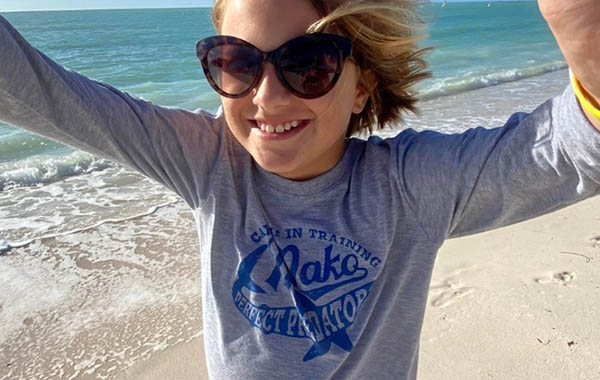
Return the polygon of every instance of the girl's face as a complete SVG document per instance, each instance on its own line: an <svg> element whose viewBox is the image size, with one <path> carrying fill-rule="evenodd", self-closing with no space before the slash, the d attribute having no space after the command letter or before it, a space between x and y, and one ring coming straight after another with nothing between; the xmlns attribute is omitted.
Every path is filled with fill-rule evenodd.
<svg viewBox="0 0 600 380"><path fill-rule="evenodd" d="M345 148L345 136L351 114L360 112L366 101L367 93L357 88L359 70L350 60L346 60L342 74L334 88L322 97L308 100L294 96L279 80L271 63L265 63L262 76L256 88L245 97L236 99L222 97L224 112L228 126L235 137L263 169L292 180L304 180L316 177L332 168L342 156ZM292 38L303 35L311 24L318 20L319 16L308 0L227 0L220 33L244 39L265 52L274 50Z"/></svg>

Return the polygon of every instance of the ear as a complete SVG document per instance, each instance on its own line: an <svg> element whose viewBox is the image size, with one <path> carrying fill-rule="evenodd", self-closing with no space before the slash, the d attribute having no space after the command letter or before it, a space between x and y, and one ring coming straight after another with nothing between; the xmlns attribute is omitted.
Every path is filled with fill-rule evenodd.
<svg viewBox="0 0 600 380"><path fill-rule="evenodd" d="M362 85L361 87L357 87L355 99L352 109L352 113L355 114L360 114L363 110L368 98L368 92L362 88Z"/></svg>
<svg viewBox="0 0 600 380"><path fill-rule="evenodd" d="M357 85L355 95L355 100L352 109L352 114L360 114L363 110L369 97L370 92L375 88L377 84L374 73L370 70L362 70Z"/></svg>

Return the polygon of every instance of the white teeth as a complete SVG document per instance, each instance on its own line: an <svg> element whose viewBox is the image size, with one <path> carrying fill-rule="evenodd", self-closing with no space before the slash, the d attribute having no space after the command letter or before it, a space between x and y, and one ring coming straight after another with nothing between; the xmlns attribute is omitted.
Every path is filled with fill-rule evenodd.
<svg viewBox="0 0 600 380"><path fill-rule="evenodd" d="M284 124L280 124L276 126L274 126L269 124L261 123L257 123L262 131L268 133L282 133L290 130L297 127L300 123L297 121L291 121L293 122L288 122Z"/></svg>

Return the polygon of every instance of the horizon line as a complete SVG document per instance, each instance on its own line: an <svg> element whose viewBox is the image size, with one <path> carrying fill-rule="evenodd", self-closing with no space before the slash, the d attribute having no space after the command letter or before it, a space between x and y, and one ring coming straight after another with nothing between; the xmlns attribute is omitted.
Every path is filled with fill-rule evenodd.
<svg viewBox="0 0 600 380"><path fill-rule="evenodd" d="M118 10L143 10L166 9L201 9L212 8L212 6L187 6L173 7L158 6L154 7L137 7L133 8L129 7L117 8L77 8L45 9L27 9L5 10L0 9L0 12L4 13L21 12L49 12L58 11L62 12L67 11L95 11ZM512 2L535 1L537 0L464 0L452 0L451 3L463 3L486 2L490 1L495 2ZM443 2L443 0L429 0L433 3Z"/></svg>
<svg viewBox="0 0 600 380"><path fill-rule="evenodd" d="M146 10L169 9L201 9L212 8L212 6L187 6L182 6L178 7L151 7L129 8L83 8L55 9L34 9L12 10L4 10L0 9L0 13L8 13L15 12L13 13L22 12L51 12L55 11L59 12L74 11L98 11L121 10Z"/></svg>

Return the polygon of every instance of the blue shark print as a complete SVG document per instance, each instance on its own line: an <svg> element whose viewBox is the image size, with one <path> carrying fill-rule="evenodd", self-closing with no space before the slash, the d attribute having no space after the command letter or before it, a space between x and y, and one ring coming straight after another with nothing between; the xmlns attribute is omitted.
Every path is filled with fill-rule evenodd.
<svg viewBox="0 0 600 380"><path fill-rule="evenodd" d="M232 287L232 296L235 306L249 322L251 326L257 328L266 335L275 334L286 337L311 340L312 345L303 358L304 363L328 353L333 344L348 352L352 351L354 345L347 332L355 320L361 306L369 294L373 281L366 280L369 272L364 263L370 264L371 268L376 268L379 263L378 258L352 240L323 232L310 234L314 238L328 236L323 252L323 260L302 262L301 250L297 244L279 245L275 238L278 234L269 227L266 235L268 239L244 257L238 267L237 278ZM283 307L272 307L266 304L254 304L246 294L265 295L282 290L281 283L290 294L290 305ZM269 276L261 281L262 287L253 280L252 275L258 263L266 257L273 262L273 252L277 252L274 261L275 265ZM316 302L325 295L330 295L338 289L354 283L359 283L352 290L348 290L323 305ZM335 245L352 249L344 254L334 254ZM252 239L256 242L261 242L261 238ZM260 299L259 295L252 299Z"/></svg>

